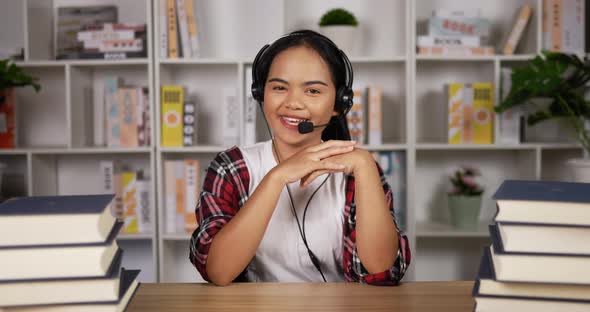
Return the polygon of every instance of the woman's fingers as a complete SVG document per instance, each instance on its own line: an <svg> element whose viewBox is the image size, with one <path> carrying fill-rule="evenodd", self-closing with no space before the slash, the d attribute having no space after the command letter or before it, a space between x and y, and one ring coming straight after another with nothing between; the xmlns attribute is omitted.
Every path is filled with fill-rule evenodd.
<svg viewBox="0 0 590 312"><path fill-rule="evenodd" d="M342 146L354 146L356 143L356 141L338 140L329 140L324 142L323 142L315 146L310 147L308 150L310 152L316 152L333 147Z"/></svg>
<svg viewBox="0 0 590 312"><path fill-rule="evenodd" d="M318 177L322 175L327 173L340 172L344 171L346 167L345 165L326 161L321 161L317 167L318 168L302 178L300 184L301 187L305 187L308 185Z"/></svg>
<svg viewBox="0 0 590 312"><path fill-rule="evenodd" d="M345 145L343 146L336 146L318 151L314 153L313 152L313 157L318 160L321 160L332 156L346 153L350 152L354 150L354 145Z"/></svg>

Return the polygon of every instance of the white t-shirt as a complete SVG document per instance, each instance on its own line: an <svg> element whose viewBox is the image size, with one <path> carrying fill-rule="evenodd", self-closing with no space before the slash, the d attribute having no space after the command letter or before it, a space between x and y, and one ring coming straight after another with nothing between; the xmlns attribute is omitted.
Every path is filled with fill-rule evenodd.
<svg viewBox="0 0 590 312"><path fill-rule="evenodd" d="M255 282L321 282L322 278L318 270L313 266L301 237L296 220L293 214L286 186L282 191L276 207L255 256L248 267L248 280ZM346 181L344 173L333 173L314 196L308 207L305 222L305 233L310 248L320 261L322 271L328 282L344 281L344 275L342 265L343 231L345 199L346 191ZM240 148L247 165L250 176L249 195L251 196L262 179L271 169L277 165L272 150L272 140ZM304 209L311 195L326 178L327 173L315 179L310 185L303 189L299 187L299 181L289 184L295 208L302 228L302 222Z"/></svg>

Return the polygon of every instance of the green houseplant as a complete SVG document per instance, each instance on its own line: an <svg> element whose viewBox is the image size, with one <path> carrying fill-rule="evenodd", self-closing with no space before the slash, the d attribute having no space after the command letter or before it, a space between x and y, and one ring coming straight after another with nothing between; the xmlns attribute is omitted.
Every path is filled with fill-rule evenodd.
<svg viewBox="0 0 590 312"><path fill-rule="evenodd" d="M358 21L354 15L354 14L347 10L342 8L335 8L329 10L321 16L319 23L320 28L320 32L334 41L338 47L348 54L354 54L353 47L358 46L354 43L359 41L359 35L357 31L358 25Z"/></svg>
<svg viewBox="0 0 590 312"><path fill-rule="evenodd" d="M482 195L485 189L476 181L476 177L481 175L479 169L469 166L463 166L458 169L449 177L452 187L448 194L448 206L450 211L451 223L454 227L462 229L473 229L477 227L481 207Z"/></svg>
<svg viewBox="0 0 590 312"><path fill-rule="evenodd" d="M22 68L18 67L15 63L7 59L5 60L0 60L0 119L4 120L6 124L0 132L0 148L14 148L16 144L15 131L15 88L31 86L37 93L41 88L37 78L33 77L24 72Z"/></svg>
<svg viewBox="0 0 590 312"><path fill-rule="evenodd" d="M584 94L588 89L587 84L590 80L590 61L587 57L582 59L574 54L544 51L523 66L514 68L511 77L511 87L503 101L495 108L496 112L501 113L511 108L523 105L535 109L526 119L529 126L553 119L567 120L575 131L576 138L584 149L584 159L574 159L567 162L572 166L579 168L572 171L579 176L574 179L581 181L586 180L590 181L590 163L587 159L590 151L590 138L588 133L590 116L590 103L585 99ZM536 99L545 99L549 105L541 105L534 101ZM584 172L583 168L588 168L588 173Z"/></svg>

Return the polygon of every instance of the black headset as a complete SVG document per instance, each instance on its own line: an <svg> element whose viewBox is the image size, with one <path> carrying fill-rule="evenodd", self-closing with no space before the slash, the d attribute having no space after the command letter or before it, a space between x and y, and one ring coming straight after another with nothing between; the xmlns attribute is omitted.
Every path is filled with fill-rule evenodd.
<svg viewBox="0 0 590 312"><path fill-rule="evenodd" d="M288 34L276 40L271 44L267 44L261 48L254 60L252 67L252 79L251 92L254 99L257 100L262 110L264 98L264 82L259 81L258 72L261 60L266 56L266 53L270 47L281 39L291 36L313 36L322 39L339 52L345 66L346 78L346 82L344 86L338 88L336 95L336 100L335 107L342 107L343 109L339 117L344 118L351 108L353 101L353 92L352 88L353 80L353 71L351 63L346 54L335 45L334 42L325 36L310 30L299 30ZM286 185L290 201L293 214L297 222L299 233L306 248L311 261L314 266L319 272L324 282L327 282L321 268L321 264L318 258L311 250L308 244L305 232L305 218L308 207L313 197L326 182L331 175L331 172L312 194L306 204L301 222L304 226L301 226L297 213L294 207L293 199L288 185ZM267 128L271 137L272 134L266 118L263 113ZM280 163L280 158L277 151L277 158ZM274 139L272 143L274 147Z"/></svg>
<svg viewBox="0 0 590 312"><path fill-rule="evenodd" d="M343 107L342 113L338 116L344 117L351 109L353 102L353 91L352 87L353 83L353 70L352 65L349 59L343 51L337 47L333 41L327 37L319 33L309 30L299 30L290 33L276 40L271 44L265 44L257 54L252 65L252 79L251 92L254 99L257 100L261 106L264 101L264 88L265 82L260 80L258 76L259 68L260 64L266 55L266 53L271 46L282 39L292 36L302 36L319 38L337 50L345 66L346 78L345 85L338 88L336 92L335 108Z"/></svg>

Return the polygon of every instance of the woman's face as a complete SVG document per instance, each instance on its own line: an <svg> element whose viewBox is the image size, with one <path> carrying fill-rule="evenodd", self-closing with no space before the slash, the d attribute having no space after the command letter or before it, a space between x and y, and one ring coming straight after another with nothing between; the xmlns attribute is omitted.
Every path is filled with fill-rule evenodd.
<svg viewBox="0 0 590 312"><path fill-rule="evenodd" d="M264 112L274 135L275 140L279 140L283 143L294 146L306 146L313 143L319 143L321 139L321 134L325 127L316 128L312 133L300 134L296 125L303 120L309 120L315 125L328 123L331 117L338 114L334 111L335 95L335 87L331 77L331 73L328 65L315 50L306 46L296 46L283 51L276 55L270 67L264 90Z"/></svg>

